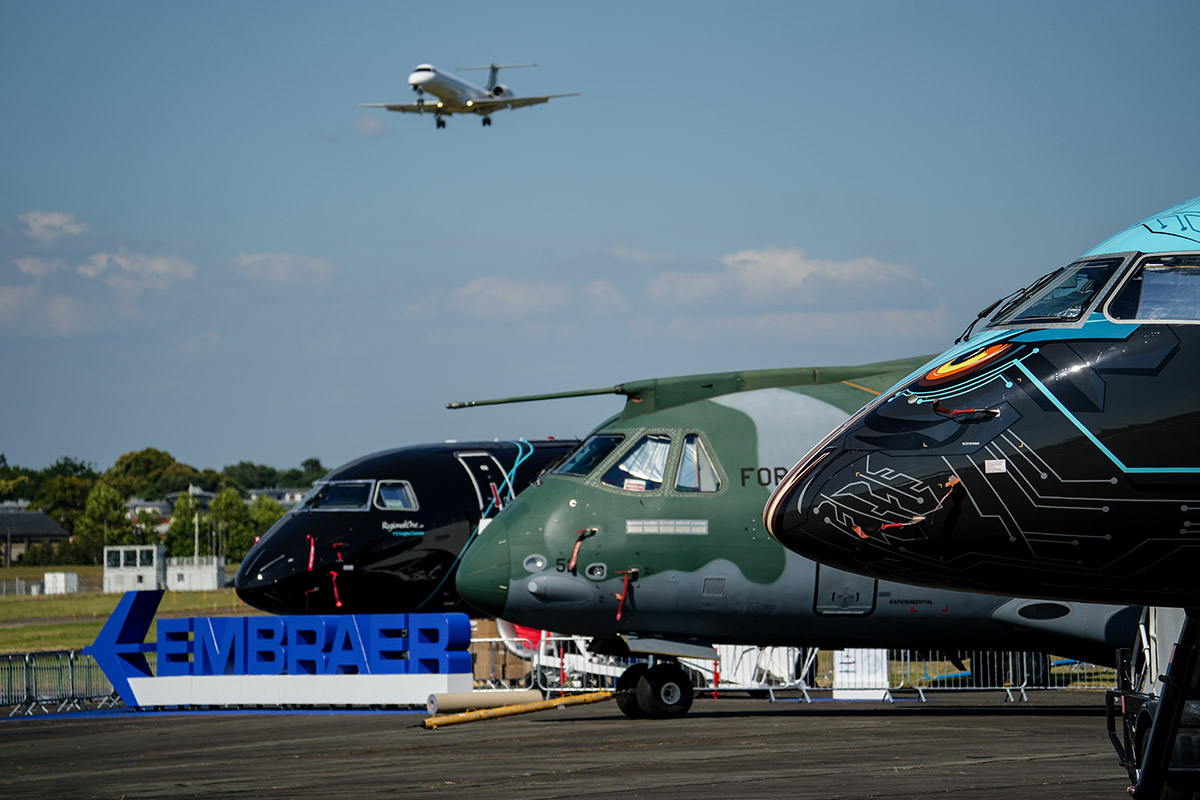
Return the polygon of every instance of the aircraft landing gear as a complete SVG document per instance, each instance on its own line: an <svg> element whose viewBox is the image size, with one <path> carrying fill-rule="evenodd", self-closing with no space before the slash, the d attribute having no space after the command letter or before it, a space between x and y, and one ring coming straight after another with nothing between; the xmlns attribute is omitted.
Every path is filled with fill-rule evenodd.
<svg viewBox="0 0 1200 800"><path fill-rule="evenodd" d="M676 718L685 715L693 703L694 687L688 675L676 662L661 662L652 667L642 664L635 664L624 671L617 681L616 689L618 707L630 719L648 718Z"/></svg>
<svg viewBox="0 0 1200 800"><path fill-rule="evenodd" d="M646 716L638 705L637 696L637 687L639 680L647 673L649 666L643 663L637 663L626 669L618 678L615 688L615 697L619 709L630 719L640 719Z"/></svg>
<svg viewBox="0 0 1200 800"><path fill-rule="evenodd" d="M436 128L441 129L446 127L445 120L439 116L436 119Z"/></svg>
<svg viewBox="0 0 1200 800"><path fill-rule="evenodd" d="M492 123L490 117L482 117L482 126L486 127L490 127Z"/></svg>

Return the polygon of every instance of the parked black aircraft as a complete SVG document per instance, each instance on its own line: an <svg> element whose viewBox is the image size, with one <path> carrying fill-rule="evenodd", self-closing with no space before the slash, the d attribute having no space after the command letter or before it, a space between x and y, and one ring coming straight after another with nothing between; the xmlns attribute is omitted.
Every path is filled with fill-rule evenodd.
<svg viewBox="0 0 1200 800"><path fill-rule="evenodd" d="M769 500L763 515L769 531L783 546L817 561L879 578L949 588L1072 600L1190 607L1151 733L1147 723L1134 732L1139 799L1159 795L1185 698L1200 701L1200 451L1200 378L1200 197L1147 218L979 313L984 329L972 335L973 323L956 346L913 373L825 438L793 468ZM1200 738L1182 737L1193 761L1189 775L1172 765L1172 780L1189 794L1200 786Z"/></svg>
<svg viewBox="0 0 1200 800"><path fill-rule="evenodd" d="M388 450L364 456L330 471L295 507L261 537L243 561L235 579L237 594L248 604L272 613L382 613L471 611L456 593L454 575L460 555L475 532L538 476L542 470L577 446L575 439L427 444Z"/></svg>

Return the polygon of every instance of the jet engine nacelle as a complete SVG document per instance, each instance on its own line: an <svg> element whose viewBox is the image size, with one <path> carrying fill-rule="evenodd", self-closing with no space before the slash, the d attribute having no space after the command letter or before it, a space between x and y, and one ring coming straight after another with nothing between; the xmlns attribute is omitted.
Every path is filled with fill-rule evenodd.
<svg viewBox="0 0 1200 800"><path fill-rule="evenodd" d="M491 95L494 97L510 97L514 96L507 86L502 84L498 84L491 88Z"/></svg>

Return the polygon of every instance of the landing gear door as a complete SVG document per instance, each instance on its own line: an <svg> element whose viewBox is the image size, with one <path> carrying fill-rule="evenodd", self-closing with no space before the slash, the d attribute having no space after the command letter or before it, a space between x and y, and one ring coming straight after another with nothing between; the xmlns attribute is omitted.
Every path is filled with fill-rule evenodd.
<svg viewBox="0 0 1200 800"><path fill-rule="evenodd" d="M820 615L863 616L869 614L874 610L876 595L877 583L875 579L818 564L814 605L815 612Z"/></svg>
<svg viewBox="0 0 1200 800"><path fill-rule="evenodd" d="M505 473L498 461L489 453L483 452L456 452L456 457L468 473L475 489L480 512L484 511L490 504L492 513L499 511L507 501L508 486L505 481Z"/></svg>

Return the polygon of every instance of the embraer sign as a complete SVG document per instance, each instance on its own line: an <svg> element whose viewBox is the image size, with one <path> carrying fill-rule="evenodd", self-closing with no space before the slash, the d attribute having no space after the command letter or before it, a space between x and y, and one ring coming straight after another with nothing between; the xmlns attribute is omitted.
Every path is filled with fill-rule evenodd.
<svg viewBox="0 0 1200 800"><path fill-rule="evenodd" d="M86 649L97 661L127 706L198 705L423 705L431 693L471 690L470 623L465 614L394 614L159 619L154 643L144 643L163 591L127 592L90 648ZM155 652L157 671L152 670L146 654Z"/></svg>

